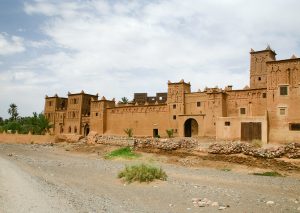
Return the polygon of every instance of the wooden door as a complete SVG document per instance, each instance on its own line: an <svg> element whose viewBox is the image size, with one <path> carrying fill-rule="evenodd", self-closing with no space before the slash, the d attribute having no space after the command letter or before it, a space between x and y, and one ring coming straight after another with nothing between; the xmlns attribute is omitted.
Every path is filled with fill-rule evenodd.
<svg viewBox="0 0 300 213"><path fill-rule="evenodd" d="M241 141L245 141L260 140L262 139L261 128L261 122L242 122L241 125Z"/></svg>

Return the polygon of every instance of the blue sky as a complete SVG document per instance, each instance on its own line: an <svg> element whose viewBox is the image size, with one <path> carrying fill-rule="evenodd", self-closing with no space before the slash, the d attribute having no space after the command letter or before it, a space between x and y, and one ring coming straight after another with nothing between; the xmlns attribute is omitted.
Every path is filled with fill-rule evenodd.
<svg viewBox="0 0 300 213"><path fill-rule="evenodd" d="M82 90L88 93L103 95L110 99L114 98L118 100L124 96L131 98L134 92L148 92L151 96L157 92L167 91L167 80L176 81L183 79L191 82L193 91L207 87L232 85L236 88L242 88L249 84L249 54L250 48L257 50L265 49L268 43L277 53L277 59L290 58L292 54L300 55L300 0L254 0L250 1L226 0L157 0L153 1L129 0L72 0L67 1L55 0L0 0L0 117L8 117L7 110L10 103L16 103L22 116L30 115L34 111L39 112L43 110L45 94L66 96L68 92L78 92Z"/></svg>

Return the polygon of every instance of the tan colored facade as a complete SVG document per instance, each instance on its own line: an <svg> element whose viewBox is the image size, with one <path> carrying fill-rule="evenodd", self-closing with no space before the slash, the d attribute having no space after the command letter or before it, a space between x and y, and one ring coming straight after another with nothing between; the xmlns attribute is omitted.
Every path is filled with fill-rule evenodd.
<svg viewBox="0 0 300 213"><path fill-rule="evenodd" d="M124 135L124 129L132 128L135 136L167 136L166 129L174 129L174 135L182 137L207 136L212 136L218 139L235 140L252 140L257 139L266 142L287 142L300 140L300 58L293 57L286 60L276 60L276 53L268 46L266 50L258 51L250 50L250 87L246 87L242 90L232 90L231 85L224 89L214 88L207 88L201 92L191 92L191 84L182 81L174 83L168 82L168 89L166 93L158 93L152 97L148 97L146 93L135 93L133 101L127 104L118 104L114 100L106 100L104 96L99 100L97 95L90 95L83 92L76 94L69 93L67 98L61 98L56 95L52 97L45 96L45 115L54 125L53 130L54 134L76 134L87 135L89 131L95 131L100 134L113 135Z"/></svg>

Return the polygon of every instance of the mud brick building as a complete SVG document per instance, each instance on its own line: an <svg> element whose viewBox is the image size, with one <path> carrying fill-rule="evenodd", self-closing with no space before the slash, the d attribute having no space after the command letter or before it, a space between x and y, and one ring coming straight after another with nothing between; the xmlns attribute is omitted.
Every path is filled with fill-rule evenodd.
<svg viewBox="0 0 300 213"><path fill-rule="evenodd" d="M135 136L166 136L166 129L173 129L175 136L185 137L212 136L218 139L243 140L247 141L257 139L266 142L288 142L300 140L300 59L293 55L290 59L276 60L276 53L268 46L265 50L255 51L251 49L250 56L250 86L240 90L233 90L231 85L223 89L217 88L207 88L203 91L191 92L191 85L183 80L179 82L168 82L167 93L158 93L152 97L148 97L147 93L135 93L132 101L127 104L119 104L114 100L108 100L104 97L99 99L98 94L93 95L82 92L74 94L69 93L67 98L56 96L50 97L46 96L44 114L54 125L52 130L54 134L77 134L86 135L91 131L95 131L100 134L113 135L124 135L124 129L132 128Z"/></svg>

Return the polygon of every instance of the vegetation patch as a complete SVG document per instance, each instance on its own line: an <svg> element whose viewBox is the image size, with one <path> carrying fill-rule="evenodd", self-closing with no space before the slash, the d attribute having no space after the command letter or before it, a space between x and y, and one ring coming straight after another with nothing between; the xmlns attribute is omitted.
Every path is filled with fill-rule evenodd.
<svg viewBox="0 0 300 213"><path fill-rule="evenodd" d="M139 154L134 153L130 147L123 147L125 148L121 148L113 151L105 155L106 160L107 159L118 158L125 158L129 159L136 158L140 156Z"/></svg>
<svg viewBox="0 0 300 213"><path fill-rule="evenodd" d="M253 173L253 175L264 176L281 177L282 177L284 176L279 173L275 171L271 171L269 172L257 173Z"/></svg>
<svg viewBox="0 0 300 213"><path fill-rule="evenodd" d="M232 170L229 168L222 168L221 171L223 171L228 172Z"/></svg>
<svg viewBox="0 0 300 213"><path fill-rule="evenodd" d="M118 174L118 178L123 178L126 182L131 183L135 181L140 182L151 182L156 179L165 181L167 178L167 176L165 172L160 168L155 167L150 165L142 164L139 165L127 166L126 165L125 169Z"/></svg>

